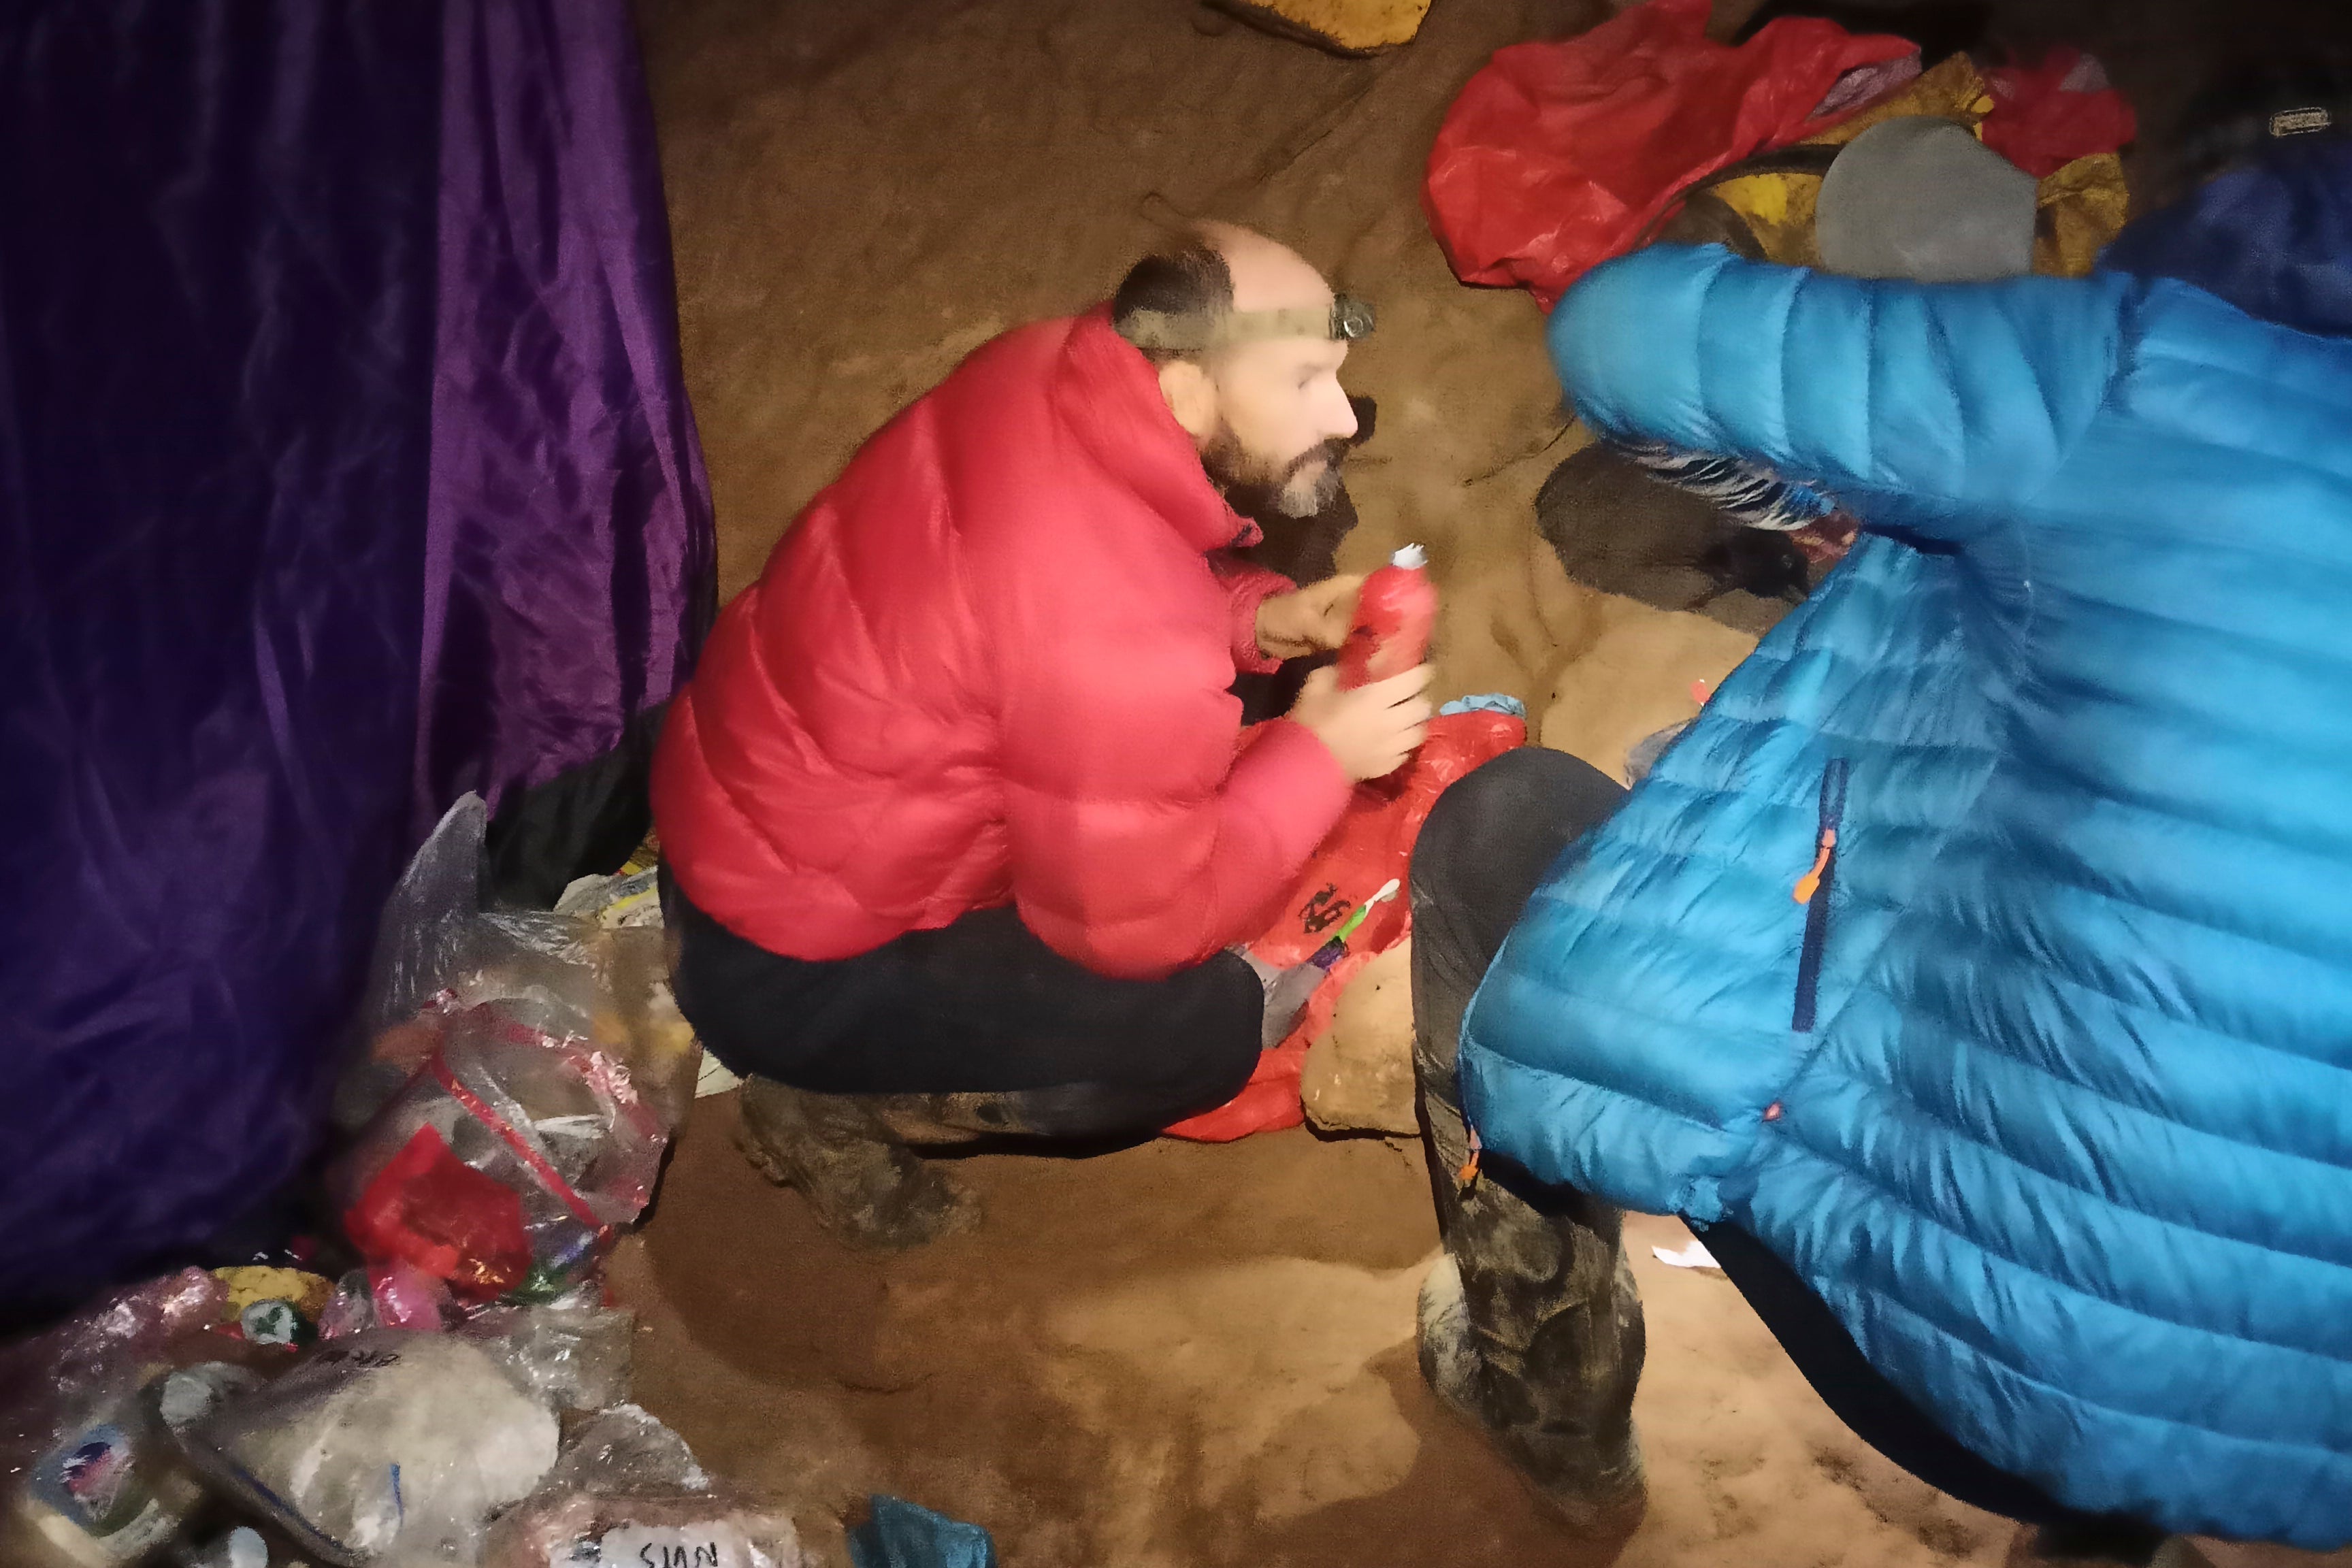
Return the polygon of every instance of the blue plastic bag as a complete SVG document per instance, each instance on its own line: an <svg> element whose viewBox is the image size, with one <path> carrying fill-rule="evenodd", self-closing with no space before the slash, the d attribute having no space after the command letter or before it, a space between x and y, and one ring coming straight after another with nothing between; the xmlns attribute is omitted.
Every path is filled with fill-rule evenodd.
<svg viewBox="0 0 2352 1568"><path fill-rule="evenodd" d="M848 1543L855 1568L996 1568L997 1559L990 1533L979 1526L957 1521L899 1499L877 1494L871 1498L872 1519L848 1532Z"/></svg>

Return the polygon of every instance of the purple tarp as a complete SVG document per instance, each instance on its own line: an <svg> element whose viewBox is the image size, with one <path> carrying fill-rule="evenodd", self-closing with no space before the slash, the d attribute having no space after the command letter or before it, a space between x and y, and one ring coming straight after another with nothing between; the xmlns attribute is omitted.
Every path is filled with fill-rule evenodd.
<svg viewBox="0 0 2352 1568"><path fill-rule="evenodd" d="M598 752L682 677L714 569L707 488L679 377L666 226L640 68L624 0L56 0L0 13L0 826L12 847L0 931L0 1315L23 1315L173 1256L262 1200L309 1154L382 898L423 829L466 788L498 796Z"/></svg>

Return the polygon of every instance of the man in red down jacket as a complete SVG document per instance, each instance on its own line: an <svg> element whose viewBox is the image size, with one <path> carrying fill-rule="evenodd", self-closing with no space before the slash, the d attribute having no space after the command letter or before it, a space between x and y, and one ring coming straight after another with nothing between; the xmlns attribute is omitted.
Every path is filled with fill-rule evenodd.
<svg viewBox="0 0 2352 1568"><path fill-rule="evenodd" d="M875 436L793 525L758 582L726 608L662 738L653 781L680 1005L711 1052L744 1079L744 1149L771 1179L799 1188L835 1233L878 1246L908 1246L970 1222L970 1201L911 1148L1001 1132L1079 1138L1143 1133L1224 1101L1247 1079L1261 1047L1264 985L1234 946L1252 938L1341 813L1354 782L1391 772L1422 739L1427 670L1346 693L1318 672L1286 718L1242 732L1234 680L1344 639L1358 580L1338 577L1304 589L1229 555L1257 537L1228 499L1249 492L1302 517L1328 502L1355 417L1337 374L1370 314L1273 240L1219 226L1138 264L1106 310L1016 330L991 342Z"/></svg>

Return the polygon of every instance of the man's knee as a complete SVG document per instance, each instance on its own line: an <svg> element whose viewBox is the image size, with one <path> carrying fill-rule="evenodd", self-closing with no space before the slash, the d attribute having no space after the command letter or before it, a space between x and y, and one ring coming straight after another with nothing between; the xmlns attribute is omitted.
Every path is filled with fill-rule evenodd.
<svg viewBox="0 0 2352 1568"><path fill-rule="evenodd" d="M1601 771L1564 752L1531 746L1505 752L1469 773L1439 797L1416 843L1412 871L1417 903L1507 911L1506 929L1565 847L1612 814L1627 792Z"/></svg>
<svg viewBox="0 0 2352 1568"><path fill-rule="evenodd" d="M1024 1129L1037 1135L1056 1138L1106 1138L1145 1135L1227 1103L1248 1083L1259 1062L1263 990L1255 973L1237 956L1223 953L1180 981L1191 995L1171 1002L1169 1026L1142 1046L1159 1050L1146 1070L1116 1081L1069 1084L1014 1094Z"/></svg>
<svg viewBox="0 0 2352 1568"><path fill-rule="evenodd" d="M1171 1121L1223 1104L1238 1094L1255 1071L1261 1054L1264 987L1255 972L1242 958L1223 952L1210 962L1200 978L1207 991L1202 1023L1195 1037L1196 1050L1188 1053L1184 1072L1169 1081L1171 1093L1192 1106L1167 1118Z"/></svg>
<svg viewBox="0 0 2352 1568"><path fill-rule="evenodd" d="M1524 748L1505 753L1473 772L1439 798L1418 839L1412 866L1416 1066L1425 1089L1450 1106L1459 1027L1474 992L1538 884L1568 843L1610 815L1625 792L1612 780L1571 756L1540 748Z"/></svg>

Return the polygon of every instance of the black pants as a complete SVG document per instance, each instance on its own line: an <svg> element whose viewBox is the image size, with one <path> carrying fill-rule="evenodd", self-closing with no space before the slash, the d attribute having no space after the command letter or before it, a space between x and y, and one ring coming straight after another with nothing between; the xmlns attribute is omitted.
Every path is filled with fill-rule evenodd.
<svg viewBox="0 0 2352 1568"><path fill-rule="evenodd" d="M1622 1255L1620 1211L1568 1189L1544 1186L1489 1152L1479 1181L1465 1194L1455 1178L1467 1152L1455 1072L1459 1032L1467 1004L1520 911L1564 847L1612 813L1625 792L1604 775L1564 753L1526 748L1479 768L1439 800L1420 837L1412 868L1416 1058L1433 1190L1444 1246L1462 1273L1464 1299L1480 1364L1480 1413L1525 1462L1560 1467L1610 1464L1631 1441L1631 1406L1644 1352L1641 1306ZM1874 1368L1826 1305L1787 1265L1739 1228L1717 1224L1704 1232L1707 1247L1824 1402L1867 1443L1911 1474L1963 1502L2013 1519L2088 1537L2131 1535L2135 1528L2082 1514L1968 1451ZM1548 1483L1576 1477L1538 1474Z"/></svg>
<svg viewBox="0 0 2352 1568"><path fill-rule="evenodd" d="M983 1094L1017 1095L1022 1130L1055 1138L1139 1135L1225 1102L1247 1081L1259 1056L1263 990L1244 961L1228 953L1157 982L1105 978L1051 951L1009 908L975 912L941 930L911 932L856 958L815 963L777 955L735 934L693 905L666 875L663 889L666 921L677 940L676 999L707 1047L732 1071L825 1094Z"/></svg>

